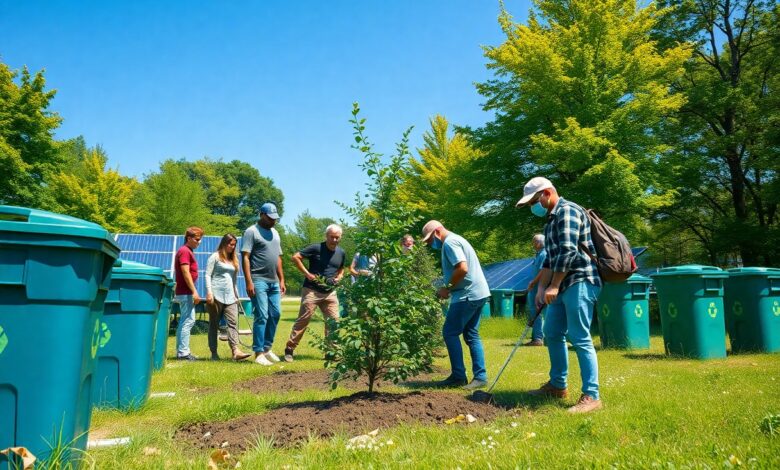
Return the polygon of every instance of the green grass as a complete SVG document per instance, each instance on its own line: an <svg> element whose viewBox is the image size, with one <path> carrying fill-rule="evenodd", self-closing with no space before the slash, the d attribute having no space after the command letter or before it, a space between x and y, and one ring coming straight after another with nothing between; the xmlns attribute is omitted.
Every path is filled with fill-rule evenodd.
<svg viewBox="0 0 780 470"><path fill-rule="evenodd" d="M347 450L349 436L341 435L329 440L311 439L296 449L274 449L270 442L260 439L254 449L237 457L244 468L385 468L719 468L742 465L751 468L780 468L780 435L766 432L768 415L780 415L780 354L733 355L724 360L699 361L664 358L661 337L653 336L651 350L631 354L614 350L598 351L604 410L576 417L565 412L565 406L575 401L580 384L576 358L571 352L570 388L573 396L567 403L531 400L522 393L545 382L549 365L545 348L520 348L495 390L498 400L517 404L512 414L491 423L478 422L468 426L426 426L407 425L379 432L379 442L393 441L377 450ZM228 361L185 363L173 361L153 378L152 388L154 392L176 391L176 397L150 399L141 410L130 413L100 410L94 411L90 438L133 437L130 445L88 452L96 469L206 468L209 453L193 451L173 439L175 428L188 422L226 420L250 413L261 413L285 403L331 398L351 393L346 390L259 395L232 390L236 382L279 371L282 365L266 368L248 362L239 364ZM495 374L523 329L517 320L489 319L482 324L489 374ZM303 339L296 363L284 365L284 370L308 370L322 367L319 353ZM297 311L297 304L285 302L275 345L280 353ZM208 358L205 334L192 337L194 354ZM314 322L311 327L321 333L322 322ZM220 343L221 353L227 358L227 344ZM436 364L447 368L447 358L440 358ZM169 338L169 352L175 339Z"/></svg>

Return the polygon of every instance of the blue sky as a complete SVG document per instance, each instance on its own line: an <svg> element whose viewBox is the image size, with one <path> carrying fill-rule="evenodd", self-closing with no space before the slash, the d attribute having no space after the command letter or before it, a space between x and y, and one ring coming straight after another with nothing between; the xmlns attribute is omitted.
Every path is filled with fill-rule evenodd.
<svg viewBox="0 0 780 470"><path fill-rule="evenodd" d="M159 162L167 158L197 159L204 157L245 160L273 179L285 194L284 224L291 225L295 216L307 209L315 216L343 217L334 200L350 202L366 180L357 166L359 155L350 148L352 137L349 121L352 102L359 101L367 121L367 132L379 151L390 153L406 127L413 125L412 146L419 147L432 115L443 114L454 124L479 126L492 117L484 111L473 84L490 78L480 46L501 44L503 37L497 22L498 0L298 1L269 0L175 1L0 0L0 60L13 68L29 67L33 72L45 68L48 87L59 90L51 108L65 119L56 136L65 139L83 134L89 145L101 144L109 155L109 164L124 174L140 177L159 168ZM529 0L504 0L516 20L525 20L530 4Z"/></svg>

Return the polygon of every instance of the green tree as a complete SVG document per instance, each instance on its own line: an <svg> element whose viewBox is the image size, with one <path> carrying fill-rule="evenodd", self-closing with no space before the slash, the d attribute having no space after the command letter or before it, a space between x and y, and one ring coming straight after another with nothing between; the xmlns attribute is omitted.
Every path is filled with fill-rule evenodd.
<svg viewBox="0 0 780 470"><path fill-rule="evenodd" d="M55 211L97 223L112 232L141 232L142 228L139 223L139 212L132 207L132 201L136 192L140 190L140 183L133 178L121 176L117 170L106 168L108 159L105 153L100 147L85 149L71 164L69 169L53 175L49 178L48 190L52 193L53 203L52 207Z"/></svg>
<svg viewBox="0 0 780 470"><path fill-rule="evenodd" d="M53 139L53 133L62 120L57 114L48 110L51 100L55 94L54 90L46 91L43 70L32 76L25 66L20 73L10 69L6 64L0 63L0 203L41 208L50 208L52 201L48 197L51 193L44 190L48 177L58 171L62 161L58 152L57 142Z"/></svg>
<svg viewBox="0 0 780 470"><path fill-rule="evenodd" d="M669 84L682 75L684 62L691 54L685 43L661 50L651 36L653 28L666 12L651 5L644 7L634 0L573 0L569 1L537 0L526 25L515 23L504 9L498 19L507 40L499 46L485 48L485 54L496 77L476 87L486 99L484 109L496 112L496 118L481 128L469 131L478 149L486 154L478 160L470 184L479 187L483 196L480 206L484 226L499 233L503 240L525 244L540 224L526 211L517 211L514 206L526 181L532 176L543 175L551 179L564 196L597 210L632 239L638 238L647 227L640 214L663 205L670 196L661 184L655 163L670 150L662 138L671 115L684 104L684 96L671 92Z"/></svg>
<svg viewBox="0 0 780 470"><path fill-rule="evenodd" d="M740 256L745 264L775 264L780 257L780 224L777 217L780 183L777 175L780 147L778 141L780 69L780 8L776 2L745 0L722 0L714 1L673 0L665 3L673 5L675 14L657 28L656 34L663 45L689 40L695 44L695 53L686 65L686 73L674 82L674 88L686 96L687 102L679 111L679 125L674 128L669 140L676 151L665 156L661 163L667 171L666 177L678 195L671 206L657 212L656 221L679 231L686 231L699 243L701 254L713 264L730 264Z"/></svg>
<svg viewBox="0 0 780 470"><path fill-rule="evenodd" d="M140 214L140 221L146 228L146 233L167 234L182 234L188 226L202 226L207 234L211 234L204 225L208 222L210 214L205 204L205 198L201 185L189 177L182 167L173 160L166 160L160 164L160 172L147 175L142 185L137 204Z"/></svg>
<svg viewBox="0 0 780 470"><path fill-rule="evenodd" d="M409 255L402 254L398 241L415 224L416 218L410 209L397 203L399 180L408 163L408 130L397 147L397 151L386 163L380 154L376 153L365 134L364 119L359 118L359 106L354 104L352 118L356 143L353 147L363 154L362 168L369 178L364 199L358 194L353 206L343 206L346 212L358 223L360 230L355 233L356 248L360 253L376 255L377 260L373 276L363 276L355 283L344 282L340 288L346 300L347 314L327 337L315 341L324 353L326 367L331 369L330 377L334 387L339 380L367 377L368 393L372 393L378 379L397 381L430 369L432 354L439 332L440 306L433 296L432 281L434 276L428 256L419 247Z"/></svg>

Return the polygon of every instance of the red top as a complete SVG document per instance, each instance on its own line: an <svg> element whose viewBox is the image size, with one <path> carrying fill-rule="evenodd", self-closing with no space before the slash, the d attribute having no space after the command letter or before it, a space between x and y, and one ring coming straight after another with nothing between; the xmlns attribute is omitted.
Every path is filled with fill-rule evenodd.
<svg viewBox="0 0 780 470"><path fill-rule="evenodd" d="M176 284L175 291L175 295L191 295L193 294L186 282L181 271L181 265L189 265L189 271L194 285L198 278L198 267L196 258L191 248L184 244L177 252L175 258L175 278Z"/></svg>

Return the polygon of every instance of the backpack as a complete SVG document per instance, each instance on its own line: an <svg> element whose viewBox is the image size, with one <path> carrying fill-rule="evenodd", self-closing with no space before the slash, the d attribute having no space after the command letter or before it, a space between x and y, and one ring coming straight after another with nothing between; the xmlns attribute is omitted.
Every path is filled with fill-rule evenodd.
<svg viewBox="0 0 780 470"><path fill-rule="evenodd" d="M579 248L588 255L596 265L601 278L604 282L616 283L625 281L638 269L628 240L622 233L605 223L592 209L584 209L591 224L591 236L596 252L595 257L587 248L584 243L579 243Z"/></svg>

